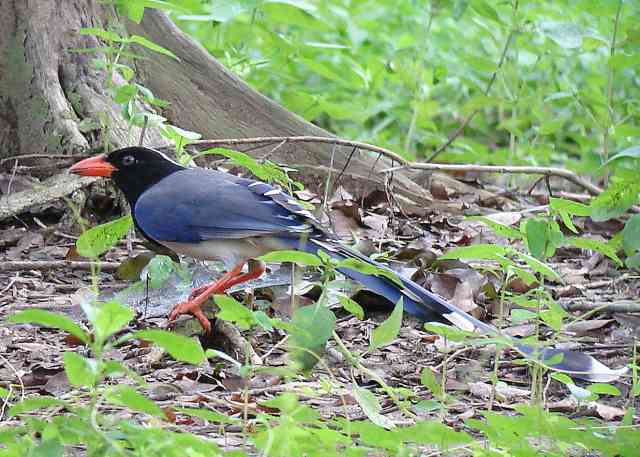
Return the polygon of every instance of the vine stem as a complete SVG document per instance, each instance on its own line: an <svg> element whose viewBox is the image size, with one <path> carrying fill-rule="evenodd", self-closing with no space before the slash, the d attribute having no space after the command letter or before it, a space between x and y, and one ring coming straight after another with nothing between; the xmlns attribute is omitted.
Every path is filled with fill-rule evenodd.
<svg viewBox="0 0 640 457"><path fill-rule="evenodd" d="M392 400L404 413L413 418L416 418L417 416L405 408L401 406L400 400L392 389L379 375L363 365L358 358L351 353L335 330L334 330L332 335L342 353L352 366L364 374L378 383L386 393L390 396Z"/></svg>
<svg viewBox="0 0 640 457"><path fill-rule="evenodd" d="M448 140L432 153L426 161L431 162L445 150L459 137L470 122L481 109L475 109L467 116L456 130L449 135ZM484 91L484 95L488 95L491 90L504 63L506 56L517 29L516 25L512 25L506 40L496 68L493 73ZM518 10L519 4L518 0L514 1L513 16L515 18Z"/></svg>
<svg viewBox="0 0 640 457"><path fill-rule="evenodd" d="M379 153L393 161L400 162L400 166L380 170L379 173L391 173L405 169L463 172L494 173L535 174L560 177L567 180L586 190L593 195L597 195L603 192L601 188L581 178L570 170L554 167L522 166L497 166L462 164L435 164L409 161L393 151L377 146L366 143L337 138L309 136L294 136L290 137L262 137L197 140L190 145L201 148L258 144L313 142L347 146Z"/></svg>
<svg viewBox="0 0 640 457"><path fill-rule="evenodd" d="M581 178L570 170L554 167L524 166L508 166L452 164L412 163L411 164L389 168L381 171L381 173L390 173L404 169L413 169L437 171L450 172L465 172L515 174L535 174L559 177L569 181L577 185L586 190L593 195L597 195L603 192L601 188Z"/></svg>
<svg viewBox="0 0 640 457"><path fill-rule="evenodd" d="M623 2L623 0L619 0L614 21L614 25L610 47L610 59L608 67L607 88L607 108L609 117L609 121L603 130L603 162L607 161L609 157L609 132L614 122L613 97L613 89L614 69L611 60L614 57L617 37ZM608 179L608 171L605 169L604 180L606 186Z"/></svg>

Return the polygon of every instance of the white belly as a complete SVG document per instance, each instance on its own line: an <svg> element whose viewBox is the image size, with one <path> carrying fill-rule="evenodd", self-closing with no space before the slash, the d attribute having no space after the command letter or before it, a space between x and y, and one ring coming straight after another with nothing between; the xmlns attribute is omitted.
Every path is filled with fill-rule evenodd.
<svg viewBox="0 0 640 457"><path fill-rule="evenodd" d="M198 243L160 242L178 254L198 259L207 260L220 260L229 268L272 251L286 249L284 244L272 238L264 237L264 238L242 239L229 239L209 240Z"/></svg>

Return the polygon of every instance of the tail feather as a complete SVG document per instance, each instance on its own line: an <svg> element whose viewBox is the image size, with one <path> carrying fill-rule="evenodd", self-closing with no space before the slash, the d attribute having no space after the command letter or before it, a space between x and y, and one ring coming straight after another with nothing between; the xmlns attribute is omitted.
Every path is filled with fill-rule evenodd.
<svg viewBox="0 0 640 457"><path fill-rule="evenodd" d="M527 358L545 363L557 371L563 372L578 378L596 382L608 382L618 378L627 372L627 367L613 371L592 357L582 353L558 348L539 348L521 343L517 338L505 336L498 329L475 318L436 294L427 290L410 279L396 275L403 286L383 276L370 275L348 268L340 268L341 273L396 304L402 297L404 309L407 313L425 321L450 323L463 330L504 337L511 341L514 348ZM320 240L311 238L301 248L311 254L321 250L336 260L354 258L395 274L391 269L370 259L365 256L338 243L328 240Z"/></svg>

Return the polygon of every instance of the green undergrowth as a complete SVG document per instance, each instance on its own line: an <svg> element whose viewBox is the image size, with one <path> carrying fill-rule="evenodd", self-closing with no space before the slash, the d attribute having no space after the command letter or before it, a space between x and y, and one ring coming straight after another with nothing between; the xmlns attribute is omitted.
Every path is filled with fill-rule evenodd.
<svg viewBox="0 0 640 457"><path fill-rule="evenodd" d="M633 58L639 42L637 7L631 2L561 2L483 1L393 2L341 1L180 1L114 0L121 13L138 22L147 6L165 10L227 66L262 91L313 122L340 135L390 147L409 158L429 156L466 117L474 113L474 120L441 158L470 163L561 164L607 178L606 190L586 204L553 197L543 213L522 218L515 227L488 216L473 217L504 239L500 244L463 246L446 251L441 259L465 260L499 279L499 290L484 291L498 302L498 326L533 322L537 333L527 343L544 345L563 342L562 329L589 316L568 314L553 298L547 285L563 281L548 262L559 249L570 247L602 253L618 268L640 268L640 214L626 215L639 200L640 149L633 144L637 134L637 98L632 88L638 73ZM372 330L368 347L352 351L336 332L336 314L327 304L338 302L345 311L363 320L365 310L353 300L335 270L346 266L397 280L393 275L361 262L339 263L325 256L286 251L269 254L264 261L289 262L321 272L320 296L313 304L297 308L290 319L278 319L227 296L215 297L218 317L246 330L285 331L290 364L284 367L253 366L214 349L203 349L198 340L162 330L127 331L134 312L118 301L82 303L85 319L78 323L63 315L33 308L9 317L13 325L33 324L57 329L78 341L77 348L61 355L72 391L60 398L23 394L16 382L0 387L0 410L11 422L0 425L0 457L58 457L79 449L87 456L351 456L389 455L398 456L636 456L640 443L633 405L640 394L636 343L629 362L632 383L625 399L616 384L578 384L545 364L516 360L529 367L530 399L510 408L498 409L499 368L509 341L469 334L447 326L428 324L424 328L445 342L441 368L421 367L421 390L391 386L365 365L368 357L397 340L403 317L402 303L397 303L388 318ZM305 387L303 395L292 391L258 402L260 408L229 415L208 405L162 407L148 396L144 378L108 355L112 348L125 348L136 340L155 344L180 363L201 366L208 358L232 365L247 380L258 373L277 374L284 382L308 379L319 364L324 369L319 388ZM94 66L105 73L105 88L132 127L154 126L175 145L177 160L187 165L194 157L187 145L201 136L173 125L155 112L167 104L135 79L135 46L143 46L171 59L177 56L142 37L111 29L87 28L79 32L99 38L102 47L74 51L95 54ZM476 408L473 417L455 422L447 413L464 400L445 383L454 359L446 344L495 347L494 371L486 377L492 388L492 400ZM624 418L616 423L546 410L544 393L549 383L562 383L580 406L603 399L626 405ZM289 191L302 189L291 169L240 152L217 148L200 154L216 154ZM126 216L85 231L76 244L80 254L97 260L132 228L131 217ZM575 222L582 217L598 222L621 217L625 228L606 240L584 236ZM155 256L148 268L151 287L161 287L173 270L187 278L187 271L167 257ZM332 377L322 354L328 344L342 353L351 380L346 384ZM337 396L345 414L328 417L305 398ZM81 131L100 130L107 150L108 119L85 119ZM241 435L244 446L232 451L219 446L227 434ZM206 423L208 432L195 436L184 423ZM353 420L348 405L357 404L365 419ZM526 285L524 293L508 286L516 279ZM383 406L392 404L397 413L383 414ZM357 380L373 380L365 386Z"/></svg>
<svg viewBox="0 0 640 457"><path fill-rule="evenodd" d="M62 398L38 395L21 398L18 384L0 390L9 417L19 419L19 425L0 427L0 456L61 456L72 447L85 448L87 456L172 456L253 455L256 451L265 456L388 455L559 456L572 455L633 456L640 441L633 419L635 408L627 408L625 417L615 424L546 411L542 395L544 381L564 383L581 405L605 396L622 400L620 391L613 384L595 384L579 387L567 376L542 365L522 360L531 366L531 402L514 405L512 411L478 409L474 417L452 427L448 421L448 409L463 400L445 389L449 355L439 373L422 366L421 384L430 394L418 395L415 390L391 386L366 366L366 357L392 343L399 335L403 315L402 302L398 303L389 317L372 331L368 348L351 352L336 332L336 315L328 306L330 297L336 298L345 310L362 320L365 311L344 292L344 282L334 274L339 267L354 268L368 274L382 274L397 282L395 275L358 261L336 261L321 253L317 255L294 251L278 251L263 257L266 262L292 262L303 268L319 269L321 294L315 304L298 307L286 321L249 308L229 296L216 296L217 317L248 331L257 326L271 332L275 327L288 334L289 365L283 368L252 366L214 349L204 350L196 339L161 330L124 331L133 318L133 311L117 301L82 303L87 326L61 315L37 309L23 311L10 317L12 324L34 324L58 329L73 336L81 345L61 355L72 392ZM451 249L442 259L481 260L488 270L501 276L500 303L516 303L509 316L499 316L506 322L535 322L538 327L551 330L551 342L558 341L563 326L580 318L568 314L553 300L544 283L562 280L546 261L558 248L569 245L600 251L621 268L624 238L606 243L577 235L573 218L592 215L593 207L554 198L547 214L523 219L517 229L484 217L475 217L510 242L505 245L476 245ZM207 405L199 407L160 406L146 395L144 379L119 361L107 358L110 348L125 347L135 339L156 344L177 361L198 366L210 358L232 364L246 379L262 372L283 376L283 382L306 379L318 363L330 373L321 377L321 388L304 387L304 397L338 396L345 409L344 415L323 416L320 410L303 402L298 394L290 391L259 403L260 408L230 416ZM86 231L77 242L79 253L97 259L129 230L128 216ZM501 350L510 344L505 340L484 338L446 326L427 324L425 329L450 342L474 346L497 345L496 370L488 376L495 392L502 382L497 376ZM327 343L342 352L352 380L347 384L336 381L322 359ZM223 439L228 429L244 438L244 447L229 452L213 442L211 434ZM212 433L197 436L176 425L188 418L205 422ZM505 287L515 277L532 286L526 293L516 294ZM350 420L346 405L354 399L367 419ZM636 365L631 363L633 384L628 405L640 394ZM387 402L394 404L399 413L392 418L381 411ZM375 388L361 386L356 380L362 376L374 380ZM172 265L170 258L157 257L161 264ZM167 268L155 267L159 275Z"/></svg>
<svg viewBox="0 0 640 457"><path fill-rule="evenodd" d="M464 428L453 428L445 423L447 407L456 403L455 395L445 391L430 368L423 368L422 385L432 393L427 401L410 389L391 387L363 365L367 355L391 343L398 335L402 318L402 303L372 333L369 347L362 353L349 352L335 332L335 315L326 306L326 295L332 288L331 270L336 267L328 260L302 253L280 252L270 256L269 260L286 260L309 266L324 267L323 296L314 304L298 308L290 321L283 321L249 309L229 296L217 296L218 318L228 320L245 329L258 325L268 329L278 327L288 333L291 364L284 370L243 364L216 350L203 350L198 340L162 330L123 331L134 315L130 309L115 301L82 303L88 326L84 326L60 314L35 309L19 312L9 319L14 324L30 323L58 329L71 335L81 343L79 349L62 354L65 372L74 391L62 398L34 395L21 400L16 385L0 390L9 417L20 419L20 425L0 427L0 456L62 456L70 447L84 447L88 456L175 456L251 455L253 447L267 456L386 455L410 456L425 453L484 456L583 455L594 450L605 456L632 456L639 443L632 421L634 411L631 407L622 421L614 426L594 419L572 419L564 415L545 411L542 404L517 405L512 413L479 411L479 419L466 419ZM208 359L223 359L236 365L246 378L258 372L273 372L288 379L299 379L322 358L322 349L331 338L342 352L351 369L352 385L342 385L330 377L323 378L321 389L305 388L305 396L338 395L346 406L346 394L356 400L367 419L354 421L344 417L323 417L317 409L302 402L296 393L288 392L261 402L259 411L230 416L209 407L161 407L145 395L145 380L122 363L106 356L111 348L125 346L133 340L147 341L159 346L171 357L183 363L198 365ZM221 438L228 427L235 426L245 438L245 450L225 451L211 441L211 436L200 436L177 430L173 425L188 417L196 418L211 425L208 429ZM413 425L404 426L382 414L381 399L386 397L394 402L400 411ZM378 382L375 389L364 388L355 381L356 374L365 374ZM416 411L434 411L432 420L418 419ZM358 315L362 312L356 303L344 307ZM601 386L593 392L615 394L613 387L606 389ZM460 331L442 332L452 339L460 338Z"/></svg>

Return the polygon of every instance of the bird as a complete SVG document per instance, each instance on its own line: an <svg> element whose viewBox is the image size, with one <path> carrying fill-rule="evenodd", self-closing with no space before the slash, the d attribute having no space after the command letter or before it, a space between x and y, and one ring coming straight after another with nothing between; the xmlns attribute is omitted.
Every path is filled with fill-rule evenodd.
<svg viewBox="0 0 640 457"><path fill-rule="evenodd" d="M371 265L384 274L365 274L362 269L338 268L341 273L394 303L401 301L405 312L424 321L452 324L465 331L496 335L501 333L496 328L477 319L443 298L406 277L396 274L386 265L376 262L342 243L314 217L312 213L279 186L213 169L183 166L156 149L134 146L115 150L109 153L83 159L72 166L68 172L80 175L110 178L124 194L130 206L134 225L144 238L177 254L203 260L221 260L227 271L217 280L193 290L186 301L176 304L169 314L169 322L183 314L192 314L207 332L211 332L211 325L201 308L210 296L223 293L232 286L261 276L267 268L258 257L277 250L296 250L316 254L321 251L336 260L354 259ZM544 360L561 358L553 369L580 374L595 369L608 369L590 356L561 349L547 348L541 350L515 341L515 346L524 356Z"/></svg>

